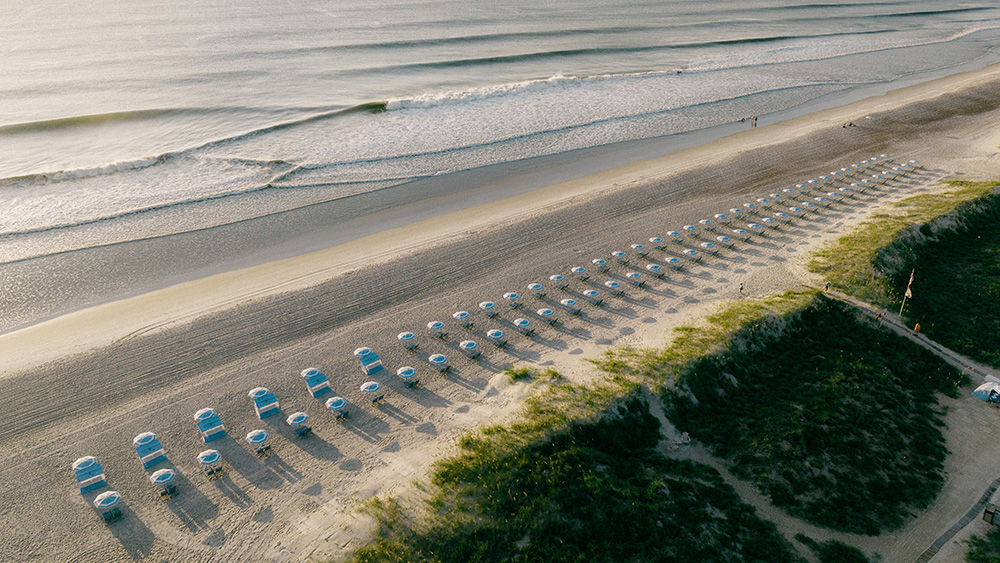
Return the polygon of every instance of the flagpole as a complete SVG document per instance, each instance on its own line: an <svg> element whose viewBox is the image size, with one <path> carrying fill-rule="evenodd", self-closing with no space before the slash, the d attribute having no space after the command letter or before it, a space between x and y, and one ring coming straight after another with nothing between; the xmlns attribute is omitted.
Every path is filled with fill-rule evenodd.
<svg viewBox="0 0 1000 563"><path fill-rule="evenodd" d="M905 304L906 299L912 295L911 288L914 278L915 268L911 270L911 274L904 296L899 313L900 318L901 317Z"/></svg>

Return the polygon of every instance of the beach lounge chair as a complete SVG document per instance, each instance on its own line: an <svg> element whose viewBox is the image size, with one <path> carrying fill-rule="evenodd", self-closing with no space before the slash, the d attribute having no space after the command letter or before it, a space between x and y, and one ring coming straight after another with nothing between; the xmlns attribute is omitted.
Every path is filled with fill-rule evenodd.
<svg viewBox="0 0 1000 563"><path fill-rule="evenodd" d="M579 306L577 301L571 298L567 298L560 301L563 306L567 307L567 314L572 316L576 316L580 314L582 310Z"/></svg>
<svg viewBox="0 0 1000 563"><path fill-rule="evenodd" d="M81 494L86 494L106 486L107 484L103 468L94 456L86 456L78 459L72 464L72 469L75 474Z"/></svg>
<svg viewBox="0 0 1000 563"><path fill-rule="evenodd" d="M328 410L330 410L335 420L339 422L345 422L348 417L348 412L346 409L347 404L346 400L339 396L335 396L326 400L325 405Z"/></svg>
<svg viewBox="0 0 1000 563"><path fill-rule="evenodd" d="M309 392L312 397L317 398L331 391L328 379L322 372L315 368L306 368L300 373L305 380Z"/></svg>
<svg viewBox="0 0 1000 563"><path fill-rule="evenodd" d="M152 432L145 432L136 436L133 440L133 444L139 457L144 469L148 469L166 460L165 452L160 442Z"/></svg>
<svg viewBox="0 0 1000 563"><path fill-rule="evenodd" d="M162 499L166 499L172 497L176 492L176 486L171 482L174 480L176 473L173 469L164 468L155 472L150 475L150 482L157 487L158 496Z"/></svg>
<svg viewBox="0 0 1000 563"><path fill-rule="evenodd" d="M371 349L367 347L359 347L353 353L360 363L363 371L366 375L370 376L382 370L383 366L380 357Z"/></svg>
<svg viewBox="0 0 1000 563"><path fill-rule="evenodd" d="M516 329L525 337L529 337L533 336L535 331L531 326L531 322L527 319L523 318L518 318L513 321L513 323Z"/></svg>
<svg viewBox="0 0 1000 563"><path fill-rule="evenodd" d="M298 437L308 437L311 433L311 427L305 424L309 418L308 414L301 412L297 412L290 415L286 418L286 422Z"/></svg>
<svg viewBox="0 0 1000 563"><path fill-rule="evenodd" d="M409 366L399 367L397 374L401 379L405 387L410 388L416 387L419 383L419 379L415 378L416 372L415 368Z"/></svg>
<svg viewBox="0 0 1000 563"><path fill-rule="evenodd" d="M202 467L202 469L208 479L213 480L220 478L224 473L224 469L221 464L221 454L216 450L209 449L200 453L195 457Z"/></svg>
<svg viewBox="0 0 1000 563"><path fill-rule="evenodd" d="M505 337L505 333L501 330L497 329L493 329L487 332L487 336L494 347L501 349L507 345L507 341Z"/></svg>
<svg viewBox="0 0 1000 563"><path fill-rule="evenodd" d="M279 404L274 393L263 387L258 387L251 390L248 395L252 400L254 404L254 408L258 418L262 420L267 417L276 414L280 412Z"/></svg>
<svg viewBox="0 0 1000 563"><path fill-rule="evenodd" d="M398 334L398 339L403 345L405 350L410 351L414 351L418 348L418 344L415 340L415 334L411 332L403 332Z"/></svg>
<svg viewBox="0 0 1000 563"><path fill-rule="evenodd" d="M194 419L202 437L204 442L207 443L226 436L226 431L220 419L214 410L210 408L205 408L197 411L194 415Z"/></svg>
<svg viewBox="0 0 1000 563"><path fill-rule="evenodd" d="M469 312L465 311L458 311L453 313L453 317L458 323L460 328L468 330L474 326L474 323Z"/></svg>
<svg viewBox="0 0 1000 563"><path fill-rule="evenodd" d="M447 357L443 354L433 354L428 357L428 362L440 373L447 373L450 369L450 365L447 364Z"/></svg>
<svg viewBox="0 0 1000 563"><path fill-rule="evenodd" d="M252 453L256 456L261 458L270 456L272 452L270 444L267 444L269 436L267 432L263 430L253 430L246 435L245 440L250 446Z"/></svg>
<svg viewBox="0 0 1000 563"><path fill-rule="evenodd" d="M471 340L465 340L460 343L459 346L463 351L469 361L477 361L481 356L481 352L478 348L478 344Z"/></svg>

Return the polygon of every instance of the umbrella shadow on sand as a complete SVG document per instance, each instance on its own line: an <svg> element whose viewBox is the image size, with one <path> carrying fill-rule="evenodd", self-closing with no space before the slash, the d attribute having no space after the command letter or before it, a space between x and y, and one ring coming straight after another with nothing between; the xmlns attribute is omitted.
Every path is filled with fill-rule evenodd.
<svg viewBox="0 0 1000 563"><path fill-rule="evenodd" d="M235 505L241 509L247 508L253 504L253 499L235 484L229 475L224 474L223 476L213 481L214 485Z"/></svg>
<svg viewBox="0 0 1000 563"><path fill-rule="evenodd" d="M136 561L145 559L151 555L155 536L134 511L125 506L121 506L122 518L116 522L108 524L108 529L119 542L131 558Z"/></svg>
<svg viewBox="0 0 1000 563"><path fill-rule="evenodd" d="M294 429L284 421L284 416L278 416L268 417L265 421L275 433L285 438L287 442L293 446L318 459L323 459L329 461L334 461L343 457L340 451L314 431L302 436L298 435ZM293 476L296 481L302 476L293 470L287 470L282 477ZM274 464L267 463L268 467L274 468ZM270 457L264 460L269 461Z"/></svg>
<svg viewBox="0 0 1000 563"><path fill-rule="evenodd" d="M172 483L176 488L176 492L173 497L165 501L166 505L189 531L194 532L208 528L207 520L214 518L218 515L218 507L205 495L178 469L172 465L168 467L176 473Z"/></svg>
<svg viewBox="0 0 1000 563"><path fill-rule="evenodd" d="M277 488L282 484L282 480L263 464L261 460L248 452L238 444L231 440L226 443L222 443L217 447L222 455L222 459L230 468L238 473L245 479L259 489L270 489ZM222 480L218 479L216 483Z"/></svg>

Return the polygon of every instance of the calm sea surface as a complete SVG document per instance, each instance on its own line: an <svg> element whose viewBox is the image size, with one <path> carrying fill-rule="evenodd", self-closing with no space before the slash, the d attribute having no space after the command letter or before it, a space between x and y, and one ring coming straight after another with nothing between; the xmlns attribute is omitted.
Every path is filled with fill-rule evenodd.
<svg viewBox="0 0 1000 563"><path fill-rule="evenodd" d="M772 0L626 0L476 1L426 0L348 2L339 0L188 0L70 1L7 3L0 24L0 264L81 248L201 228L388 187L439 174L617 142L671 135L792 108L826 95L995 61L1000 31L1000 8L994 0L920 0L839 2Z"/></svg>

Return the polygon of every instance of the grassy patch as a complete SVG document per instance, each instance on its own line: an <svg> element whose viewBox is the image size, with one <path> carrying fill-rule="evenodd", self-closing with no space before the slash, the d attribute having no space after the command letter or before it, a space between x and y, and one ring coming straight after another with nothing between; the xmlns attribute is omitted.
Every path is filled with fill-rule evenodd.
<svg viewBox="0 0 1000 563"><path fill-rule="evenodd" d="M551 380L558 380L562 377L557 371L550 368L539 373L537 370L524 366L515 368L513 367L505 369L504 372L508 377L509 383L515 383L523 381L531 381L540 378Z"/></svg>
<svg viewBox="0 0 1000 563"><path fill-rule="evenodd" d="M939 391L955 397L965 377L927 351L894 334L880 330L841 303L819 296L806 306L780 318L763 318L749 323L729 337L729 345L719 352L687 363L674 389L665 394L670 419L731 463L734 474L751 481L779 507L810 522L842 531L871 534L900 526L910 511L925 507L940 490L945 449L935 395Z"/></svg>
<svg viewBox="0 0 1000 563"><path fill-rule="evenodd" d="M971 537L968 543L968 549L965 558L966 563L1000 563L1000 528L995 527L991 527L985 537L975 536Z"/></svg>
<svg viewBox="0 0 1000 563"><path fill-rule="evenodd" d="M405 562L650 561L800 561L795 552L770 523L759 519L712 468L688 461L670 460L656 452L661 430L637 386L619 380L614 384L586 388L560 383L531 401L523 419L515 424L485 428L460 440L461 453L437 465L431 479L437 491L428 501L421 519L409 519L395 502L371 502L366 508L379 520L374 542L352 554L351 562L398 561Z"/></svg>
<svg viewBox="0 0 1000 563"><path fill-rule="evenodd" d="M821 544L799 532L795 537L796 540L810 548L813 551L820 563L871 563L861 550L837 540L830 540Z"/></svg>

